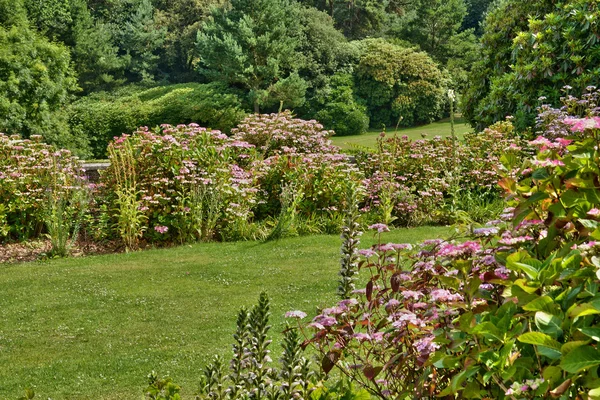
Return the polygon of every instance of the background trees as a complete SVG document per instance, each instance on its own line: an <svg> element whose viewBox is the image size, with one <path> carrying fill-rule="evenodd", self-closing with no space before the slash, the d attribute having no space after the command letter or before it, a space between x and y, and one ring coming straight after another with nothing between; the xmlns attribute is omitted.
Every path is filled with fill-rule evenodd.
<svg viewBox="0 0 600 400"><path fill-rule="evenodd" d="M587 86L600 84L600 70L598 66L600 61L599 2L595 0L572 0L558 3L554 1L519 2L514 0L505 0L490 12L486 18L479 61L475 64L469 87L464 96L464 114L471 123L478 128L484 127L513 114L517 128L522 130L534 125L536 107L540 104L539 97L545 97L543 101L558 106L562 88L567 85L572 87L571 94L580 95Z"/></svg>
<svg viewBox="0 0 600 400"><path fill-rule="evenodd" d="M46 139L63 145L72 144L72 138L68 138L68 129L64 108L68 102L71 94L77 90L77 80L71 67L69 51L63 46L57 43L53 43L29 28L23 2L2 0L0 4L0 29L0 131L12 134L21 134L27 137L34 134L43 135Z"/></svg>
<svg viewBox="0 0 600 400"><path fill-rule="evenodd" d="M198 34L197 46L200 57L199 70L202 76L213 81L220 81L247 91L247 96L255 112L259 112L260 108L281 101L293 106L301 104L306 90L306 83L296 74L301 65L297 55L301 37L301 29L298 18L298 9L289 0L232 0L227 8L215 9Z"/></svg>

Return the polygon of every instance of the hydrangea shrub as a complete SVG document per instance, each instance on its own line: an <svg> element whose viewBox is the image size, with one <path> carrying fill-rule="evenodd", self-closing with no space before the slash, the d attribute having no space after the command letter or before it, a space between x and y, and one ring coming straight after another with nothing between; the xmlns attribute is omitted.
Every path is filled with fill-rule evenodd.
<svg viewBox="0 0 600 400"><path fill-rule="evenodd" d="M48 216L55 201L61 201L61 212L70 218L78 214L77 209L81 207L81 203L73 200L81 192L86 191L86 183L81 163L69 150L60 150L41 142L41 136L34 135L29 139L22 140L19 136L8 136L0 133L0 242L25 240L39 237L47 231Z"/></svg>
<svg viewBox="0 0 600 400"><path fill-rule="evenodd" d="M427 241L417 246L381 243L360 251L359 269L366 274L367 284L350 298L322 311L304 328L312 331L308 339L322 355L324 369L329 370L336 366L379 398L424 398L443 397L511 399L570 398L600 399L599 367L600 297L600 168L600 121L592 116L576 118L565 117L562 122L570 127L567 135L552 140L541 136L528 144L537 150L535 155L522 161L507 151L499 158L504 170L500 183L507 196L507 207L500 219L478 228L472 228L452 240ZM386 229L385 225L373 225L378 234Z"/></svg>

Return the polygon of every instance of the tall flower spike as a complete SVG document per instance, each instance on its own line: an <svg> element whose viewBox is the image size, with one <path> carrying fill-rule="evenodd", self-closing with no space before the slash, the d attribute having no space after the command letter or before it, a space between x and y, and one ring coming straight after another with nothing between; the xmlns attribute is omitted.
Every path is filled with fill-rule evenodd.
<svg viewBox="0 0 600 400"><path fill-rule="evenodd" d="M350 298L351 294L355 289L356 276L358 272L358 248L360 241L359 221L360 215L358 205L358 190L355 184L349 184L347 188L346 195L345 223L342 229L341 237L342 241L339 277L337 294L342 300Z"/></svg>

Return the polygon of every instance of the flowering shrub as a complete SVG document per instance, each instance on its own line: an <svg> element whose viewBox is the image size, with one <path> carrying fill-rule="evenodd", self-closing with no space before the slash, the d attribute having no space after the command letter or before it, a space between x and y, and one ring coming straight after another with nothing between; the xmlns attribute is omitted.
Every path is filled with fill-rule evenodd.
<svg viewBox="0 0 600 400"><path fill-rule="evenodd" d="M84 202L80 201L86 187L83 171L79 162L68 150L57 150L52 146L42 143L40 136L33 135L31 140L22 140L17 136L7 136L0 133L0 242L16 240L17 241L38 237L43 233L50 233L55 250L57 246L66 249L69 238L73 236L75 227L78 222Z"/></svg>
<svg viewBox="0 0 600 400"><path fill-rule="evenodd" d="M109 147L111 166L102 177L102 182L107 204L117 204L112 214L121 236L125 239L127 230L136 231L130 237L143 237L151 241L177 241L182 242L213 239L219 233L240 228L252 219L252 209L256 201L257 186L252 175L240 167L254 158L254 150L252 145L229 138L218 131L210 131L193 124L174 127L164 124L157 133L143 128L130 135L124 135L112 142ZM125 240L128 247L135 247L135 240ZM135 214L127 217L126 212Z"/></svg>
<svg viewBox="0 0 600 400"><path fill-rule="evenodd" d="M293 118L290 110L277 114L253 114L244 119L236 128L232 129L232 136L235 140L244 141L256 146L257 150L266 158L279 154L316 154L339 153L339 149L331 144L329 137L333 135L333 131L324 130L322 125L313 120L309 121Z"/></svg>
<svg viewBox="0 0 600 400"><path fill-rule="evenodd" d="M407 225L423 219L435 222L446 222L447 213L441 212L448 197L452 195L453 185L455 191L471 192L483 196L497 193L496 184L500 172L497 167L501 156L508 153L520 160L522 149L521 141L514 136L511 122L501 122L479 134L467 134L463 141L453 142L452 138L436 137L430 140L421 140L411 141L405 136L387 137L383 135L379 138L377 151L372 153L358 152L357 157L360 168L367 178L365 182L368 198L363 210L376 212L387 224L393 221L401 225Z"/></svg>
<svg viewBox="0 0 600 400"><path fill-rule="evenodd" d="M297 207L297 212L303 216L338 213L345 201L345 189L350 182L360 181L360 174L356 167L350 165L345 154L325 154L313 153L311 154L293 154L275 155L255 164L255 171L260 187L263 203L259 206L257 214L261 216L276 215L281 207L280 200L282 188L293 183L297 185L297 190L302 191L302 197Z"/></svg>
<svg viewBox="0 0 600 400"><path fill-rule="evenodd" d="M600 282L600 169L600 154L597 144L600 139L600 120L589 118L564 120L573 135L552 140L540 137L530 143L538 150L536 155L522 162L508 152L500 157L504 172L500 183L507 195L508 206L501 219L471 230L466 241L428 241L416 247L406 244L379 244L360 252L359 268L367 273L368 283L352 297L324 310L307 326L316 333L309 339L323 355L323 365L328 371L336 365L379 398L422 398L445 397L510 399L569 398L600 398L600 383L597 378L600 356L597 346L600 328L599 286ZM373 225L378 232L385 231L385 225Z"/></svg>

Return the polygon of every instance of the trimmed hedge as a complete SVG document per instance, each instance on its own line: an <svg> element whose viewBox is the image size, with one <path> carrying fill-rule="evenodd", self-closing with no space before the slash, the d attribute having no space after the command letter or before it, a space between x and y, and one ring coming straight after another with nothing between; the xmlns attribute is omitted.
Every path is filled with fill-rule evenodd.
<svg viewBox="0 0 600 400"><path fill-rule="evenodd" d="M153 127L162 124L178 125L194 122L198 124L227 132L246 116L238 96L227 91L223 86L216 84L185 83L144 89L132 85L112 94L102 93L92 94L73 103L69 109L69 122L74 133L89 139L91 151L95 157L105 157L108 143L115 137L135 131L139 126Z"/></svg>

